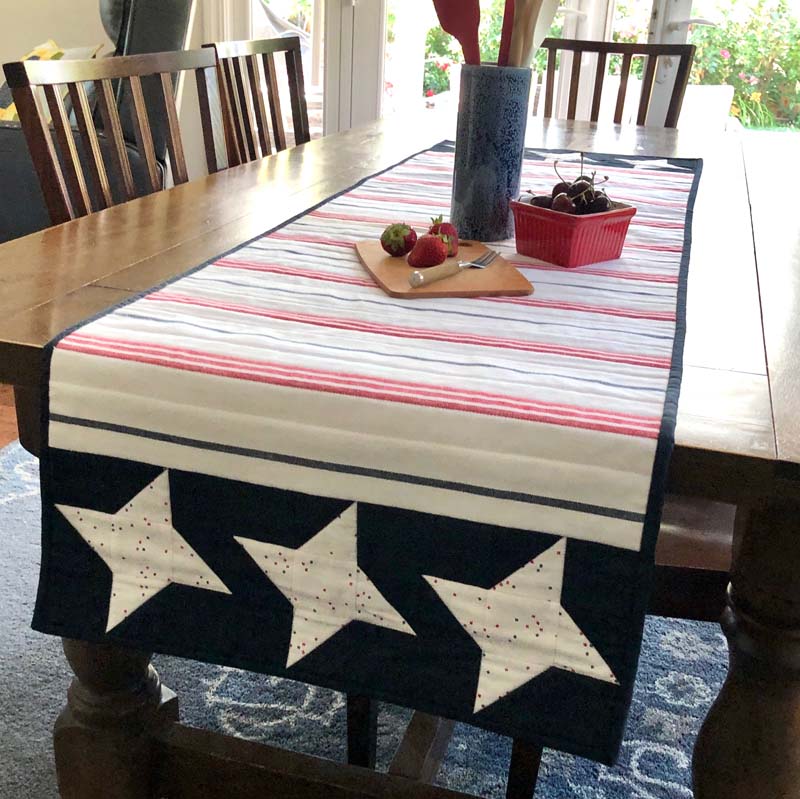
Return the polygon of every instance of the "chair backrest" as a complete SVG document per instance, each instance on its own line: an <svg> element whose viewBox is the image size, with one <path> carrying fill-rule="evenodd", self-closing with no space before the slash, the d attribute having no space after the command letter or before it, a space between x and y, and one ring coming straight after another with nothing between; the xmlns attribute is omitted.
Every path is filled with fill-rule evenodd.
<svg viewBox="0 0 800 799"><path fill-rule="evenodd" d="M285 54L295 145L310 141L309 126L301 57L300 38L293 36L272 39L251 41L219 42L205 45L216 52L219 84L222 103L226 144L229 167L272 154L270 131L276 152L287 147L274 55L281 52ZM262 79L267 91L270 117L268 121L262 86Z"/></svg>
<svg viewBox="0 0 800 799"><path fill-rule="evenodd" d="M216 171L206 70L216 66L213 51L197 50L85 60L16 62L4 65L5 74L17 107L22 127L39 179L52 223L58 224L135 197L136 193L112 81L122 81L131 98L131 120L138 149L145 161L147 176L145 191L151 193L162 187L151 131L150 113L163 114L173 182L177 184L186 182L188 177L174 94L172 73L195 71L209 171ZM108 165L104 161L85 86L86 82L93 82L105 136L110 142ZM161 108L147 108L141 78L158 82ZM67 89L77 124L83 160L79 153L63 100L63 86ZM114 197L108 177L108 168L113 171L122 196ZM43 113L37 87L41 87L49 114ZM51 119L58 147L56 152L47 116ZM88 189L82 163L86 164L92 191Z"/></svg>
<svg viewBox="0 0 800 799"><path fill-rule="evenodd" d="M575 119L582 57L583 53L598 54L594 81L592 105L590 119L595 123L598 119L608 55L622 55L621 75L614 116L614 123L621 124L633 57L646 57L637 117L637 125L645 125L652 94L658 60L661 56L679 59L674 85L665 121L665 127L676 127L688 81L696 47L692 45L650 44L624 43L547 38L542 43L541 47L548 50L544 118L552 118L557 51L572 51L572 62L567 114L567 119Z"/></svg>

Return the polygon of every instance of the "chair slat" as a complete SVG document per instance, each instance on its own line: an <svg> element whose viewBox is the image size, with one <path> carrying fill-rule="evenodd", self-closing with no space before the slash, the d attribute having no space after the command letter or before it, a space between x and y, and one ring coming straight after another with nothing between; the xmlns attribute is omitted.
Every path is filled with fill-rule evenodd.
<svg viewBox="0 0 800 799"><path fill-rule="evenodd" d="M205 68L195 69L195 74L203 135L207 167L209 174L217 172L219 168L217 162L209 93L207 76Z"/></svg>
<svg viewBox="0 0 800 799"><path fill-rule="evenodd" d="M167 145L170 156L172 174L174 184L180 184L188 182L188 174L180 132L180 128L175 101L171 73L161 73L160 77L168 127Z"/></svg>
<svg viewBox="0 0 800 799"><path fill-rule="evenodd" d="M590 117L590 121L594 122L598 121L601 104L602 92L604 80L606 72L607 57L607 53L598 53L597 68L596 66L592 106Z"/></svg>
<svg viewBox="0 0 800 799"><path fill-rule="evenodd" d="M582 52L580 50L573 52L573 57L570 82L570 88L568 104L567 119L574 120L576 114L582 56Z"/></svg>
<svg viewBox="0 0 800 799"><path fill-rule="evenodd" d="M552 117L554 93L554 86L556 66L556 48L551 48L548 52L547 73L546 82L545 105L544 115L546 119Z"/></svg>
<svg viewBox="0 0 800 799"><path fill-rule="evenodd" d="M4 65L4 69L9 83L16 108L20 118L26 121L22 128L43 193L52 224L59 224L69 221L76 216L48 127L43 121L32 87L26 83L25 72L25 64L18 62Z"/></svg>
<svg viewBox="0 0 800 799"><path fill-rule="evenodd" d="M239 148L237 136L234 127L234 117L232 105L228 90L228 86L226 69L222 60L218 59L216 65L216 71L223 121L223 128L228 166L235 166L244 162ZM214 45L203 45L213 49Z"/></svg>
<svg viewBox="0 0 800 799"><path fill-rule="evenodd" d="M136 193L131 168L112 85L109 79L94 81L95 90L106 136L110 139L112 160L117 172L125 199L130 200L134 198Z"/></svg>
<svg viewBox="0 0 800 799"><path fill-rule="evenodd" d="M241 116L241 121L245 142L249 156L249 160L255 160L258 156L254 132L254 122L250 106L247 95L246 79L243 72L240 57L231 58L229 62L233 69L237 95Z"/></svg>
<svg viewBox="0 0 800 799"><path fill-rule="evenodd" d="M107 174L86 93L82 83L69 83L68 88L85 152L88 171L97 195L96 200L101 209L109 207L114 203Z"/></svg>
<svg viewBox="0 0 800 799"><path fill-rule="evenodd" d="M290 96L293 124L296 145L310 141L308 117L300 49L297 47L286 52L286 65L289 82Z"/></svg>
<svg viewBox="0 0 800 799"><path fill-rule="evenodd" d="M231 115L232 124L242 162L245 162L248 158L248 150L245 138L241 110L235 84L235 79L232 65L229 60L224 60L220 62L224 74Z"/></svg>
<svg viewBox="0 0 800 799"><path fill-rule="evenodd" d="M658 57L653 55L647 57L645 70L643 78L637 118L637 125L645 125L654 83Z"/></svg>
<svg viewBox="0 0 800 799"><path fill-rule="evenodd" d="M52 85L47 85L43 88L64 165L66 183L70 191L74 214L80 216L92 212L92 206L71 128L61 95L60 88Z"/></svg>
<svg viewBox="0 0 800 799"><path fill-rule="evenodd" d="M632 60L632 55L629 53L624 53L620 78L620 85L618 93L614 116L614 120L615 124L620 124L622 120Z"/></svg>
<svg viewBox="0 0 800 799"><path fill-rule="evenodd" d="M255 114L257 122L259 142L262 156L270 155L271 151L269 136L269 131L265 105L261 85L261 76L256 55L246 55L245 58Z"/></svg>
<svg viewBox="0 0 800 799"><path fill-rule="evenodd" d="M283 120L277 77L273 54L265 53L262 57L268 94L273 134L276 150L281 151L286 149L286 137Z"/></svg>
<svg viewBox="0 0 800 799"><path fill-rule="evenodd" d="M132 75L129 82L134 107L133 120L134 131L139 151L144 157L147 170L149 188L152 193L159 190L161 181L159 175L152 136L140 78Z"/></svg>
<svg viewBox="0 0 800 799"><path fill-rule="evenodd" d="M665 127L677 127L683 101L688 84L693 60L694 50L690 53L687 53L681 56L675 78L672 94L665 121Z"/></svg>

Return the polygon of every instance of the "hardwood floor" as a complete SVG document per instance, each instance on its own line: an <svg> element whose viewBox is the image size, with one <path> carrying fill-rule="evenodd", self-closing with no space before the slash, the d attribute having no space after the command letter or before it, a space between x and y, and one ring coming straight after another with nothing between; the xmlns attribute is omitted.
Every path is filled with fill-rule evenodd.
<svg viewBox="0 0 800 799"><path fill-rule="evenodd" d="M18 438L15 408L13 390L11 386L4 385L0 385L0 448L5 446Z"/></svg>

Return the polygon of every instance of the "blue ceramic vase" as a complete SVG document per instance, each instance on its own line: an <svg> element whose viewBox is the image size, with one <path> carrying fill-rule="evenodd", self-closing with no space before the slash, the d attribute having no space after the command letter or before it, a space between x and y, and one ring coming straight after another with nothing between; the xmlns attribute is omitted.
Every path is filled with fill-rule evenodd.
<svg viewBox="0 0 800 799"><path fill-rule="evenodd" d="M489 65L464 65L461 70L461 79L455 157L451 219L462 238L483 241L497 241L514 237L513 219L508 203L519 195L521 170L532 74L530 69Z"/></svg>

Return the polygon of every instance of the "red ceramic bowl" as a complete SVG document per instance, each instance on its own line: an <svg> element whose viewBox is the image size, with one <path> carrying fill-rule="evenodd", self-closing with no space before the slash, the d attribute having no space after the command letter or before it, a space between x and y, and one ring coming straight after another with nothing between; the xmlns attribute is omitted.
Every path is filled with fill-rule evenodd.
<svg viewBox="0 0 800 799"><path fill-rule="evenodd" d="M635 207L612 201L612 211L585 215L573 215L512 200L511 204L515 222L517 251L522 254L555 264L570 268L619 258L631 219L636 213Z"/></svg>

